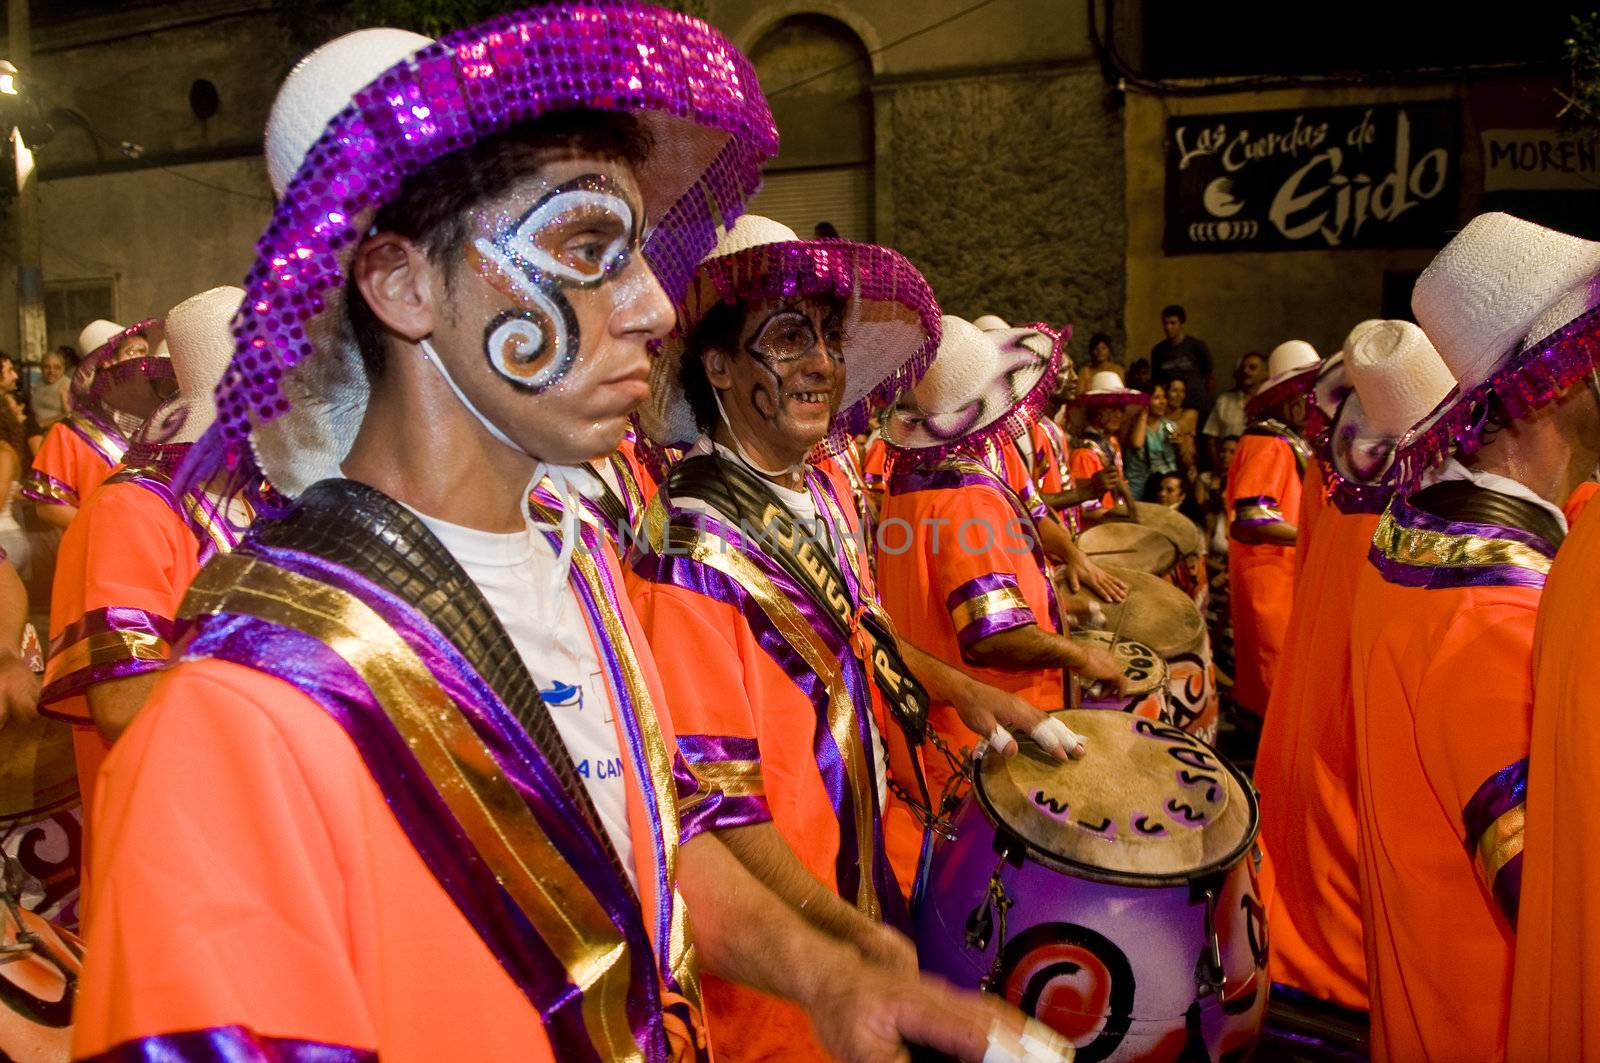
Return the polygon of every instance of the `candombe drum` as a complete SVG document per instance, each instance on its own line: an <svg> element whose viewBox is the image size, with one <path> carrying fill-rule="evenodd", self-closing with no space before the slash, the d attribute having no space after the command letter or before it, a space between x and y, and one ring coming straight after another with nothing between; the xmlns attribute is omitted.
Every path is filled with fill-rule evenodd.
<svg viewBox="0 0 1600 1063"><path fill-rule="evenodd" d="M1206 538L1192 520L1175 510L1155 503L1134 502L1134 511L1138 525L1159 532L1172 543L1177 553L1176 563L1169 571L1155 574L1163 577L1190 597L1203 614L1209 599L1209 579L1206 567Z"/></svg>
<svg viewBox="0 0 1600 1063"><path fill-rule="evenodd" d="M955 815L949 837L936 840L915 921L921 967L961 986L995 992L1057 1030L1075 1044L1079 1062L1247 1059L1263 1028L1269 990L1267 926L1256 882L1257 801L1245 777L1210 748L1178 729L1126 714L1079 710L1061 713L1064 722L1087 738L1087 756L1060 763L1026 740L1015 758L985 756L974 768L974 787Z"/></svg>
<svg viewBox="0 0 1600 1063"><path fill-rule="evenodd" d="M1219 706L1209 635L1203 616L1189 597L1167 580L1132 570L1106 565L1106 571L1129 585L1129 593L1122 603L1104 602L1085 590L1073 594L1060 584L1057 589L1065 609L1087 615L1089 602L1099 606L1094 626L1117 631L1124 637L1149 648L1165 662L1167 674L1167 711L1169 722L1208 743L1214 743Z"/></svg>
<svg viewBox="0 0 1600 1063"><path fill-rule="evenodd" d="M1108 651L1122 668L1126 689L1119 692L1107 684L1081 685L1073 675L1073 705L1082 709L1114 710L1165 723L1172 723L1168 703L1168 675L1166 665L1155 651L1146 645L1102 631L1074 631L1070 637L1074 642Z"/></svg>
<svg viewBox="0 0 1600 1063"><path fill-rule="evenodd" d="M26 722L12 720L6 727L0 749L0 859L16 860L17 874L13 882L22 907L58 924L75 928L78 920L79 875L82 853L82 809L78 789L70 725L38 716Z"/></svg>
<svg viewBox="0 0 1600 1063"><path fill-rule="evenodd" d="M21 870L15 859L8 859L0 869L0 1058L21 1063L56 1063L70 1058L73 1007L83 951L79 938L20 906Z"/></svg>
<svg viewBox="0 0 1600 1063"><path fill-rule="evenodd" d="M1107 521L1084 530L1077 539L1078 546L1099 566L1111 565L1137 570L1165 578L1177 562L1177 551L1169 539L1158 530L1134 523Z"/></svg>

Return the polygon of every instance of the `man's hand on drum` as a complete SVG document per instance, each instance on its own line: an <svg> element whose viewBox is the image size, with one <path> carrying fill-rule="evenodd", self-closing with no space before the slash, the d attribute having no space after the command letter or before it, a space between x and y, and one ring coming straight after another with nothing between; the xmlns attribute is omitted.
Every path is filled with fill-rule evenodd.
<svg viewBox="0 0 1600 1063"><path fill-rule="evenodd" d="M1064 570L1069 588L1075 594L1085 586L1093 593L1108 602L1119 603L1127 597L1128 585L1121 580L1107 573L1091 560L1080 548L1073 544L1064 559Z"/></svg>
<svg viewBox="0 0 1600 1063"><path fill-rule="evenodd" d="M1126 692L1127 682L1126 675L1122 667L1108 651L1089 645L1075 645L1076 659L1068 664L1083 684L1109 685L1119 692Z"/></svg>
<svg viewBox="0 0 1600 1063"><path fill-rule="evenodd" d="M1015 756L1019 749L1012 732L1027 733L1056 760L1064 760L1084 756L1084 739L1057 719L1046 714L1019 696L972 679L969 686L953 704L967 728L988 741L991 748L1007 757Z"/></svg>
<svg viewBox="0 0 1600 1063"><path fill-rule="evenodd" d="M906 935L886 924L877 924L854 938L853 942L864 958L873 963L907 977L915 977L919 971L916 946Z"/></svg>
<svg viewBox="0 0 1600 1063"><path fill-rule="evenodd" d="M1089 488L1088 499L1103 498L1106 494L1119 495L1127 489L1124 480L1114 468L1103 468L1091 476L1087 482Z"/></svg>
<svg viewBox="0 0 1600 1063"><path fill-rule="evenodd" d="M11 723L24 724L37 717L37 708L41 688L39 679L16 653L0 653L0 729Z"/></svg>
<svg viewBox="0 0 1600 1063"><path fill-rule="evenodd" d="M920 1044L969 1063L1003 1061L1019 1063L1046 1063L1071 1060L1070 1046L1058 1035L997 997L953 988L941 980L927 976L903 978L877 968L867 968L877 973L864 978L835 979L827 991L836 994L832 1007L825 1001L810 1012L819 1040L838 1058L855 1063L903 1063L909 1058L904 1044Z"/></svg>

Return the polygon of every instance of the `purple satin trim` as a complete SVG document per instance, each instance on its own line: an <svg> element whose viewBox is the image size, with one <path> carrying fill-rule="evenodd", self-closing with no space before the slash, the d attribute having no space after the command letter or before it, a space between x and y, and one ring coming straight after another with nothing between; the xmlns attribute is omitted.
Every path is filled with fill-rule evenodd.
<svg viewBox="0 0 1600 1063"><path fill-rule="evenodd" d="M1462 816L1466 839L1466 847L1470 853L1477 853L1479 840L1500 817L1517 806L1526 803L1529 758L1523 758L1496 772L1480 785L1463 810Z"/></svg>
<svg viewBox="0 0 1600 1063"><path fill-rule="evenodd" d="M79 501L75 489L62 481L37 469L32 469L24 476L20 489L20 494L38 504L51 505L77 505ZM49 492L53 491L68 497L64 498L55 497Z"/></svg>
<svg viewBox="0 0 1600 1063"><path fill-rule="evenodd" d="M182 657L214 657L238 663L289 682L323 707L350 736L399 823L437 879L543 1019L560 1058L593 1059L581 1012L582 994L568 982L563 967L500 886L416 762L369 687L331 648L314 638L249 617L224 614L198 620ZM448 640L410 606L348 570L306 553L256 546L253 552L275 565L351 592L371 607L402 636L465 715L564 859L576 869L630 945L634 961L628 1007L630 1026L652 1063L664 1063L668 1053L660 1012L658 972L636 901L584 816L505 705Z"/></svg>
<svg viewBox="0 0 1600 1063"><path fill-rule="evenodd" d="M771 821L770 809L764 796L754 795L731 796L719 790L705 790L693 771L681 748L674 758L673 771L680 811L680 843L686 843L694 837L709 831L752 825ZM689 806L689 800L697 794L704 794L699 802Z"/></svg>
<svg viewBox="0 0 1600 1063"><path fill-rule="evenodd" d="M947 595L946 608L951 610L968 601L994 591L1004 589L1019 590L1019 585L1015 574L1007 572L994 572L978 576L957 587Z"/></svg>
<svg viewBox="0 0 1600 1063"><path fill-rule="evenodd" d="M759 743L757 739L731 736L695 734L677 735L678 751L688 764L711 763L731 761L760 761Z"/></svg>
<svg viewBox="0 0 1600 1063"><path fill-rule="evenodd" d="M71 646L93 636L109 632L131 632L153 635L169 642L174 636L177 626L173 620L148 611L132 607L108 607L91 611L65 629L49 645L49 656L55 657Z"/></svg>
<svg viewBox="0 0 1600 1063"><path fill-rule="evenodd" d="M964 660L971 646L982 639L998 633L1036 625L1038 620L1030 609L1010 609L986 616L969 624L957 632L957 641Z"/></svg>
<svg viewBox="0 0 1600 1063"><path fill-rule="evenodd" d="M46 685L40 692L39 703L42 707L53 705L66 699L86 692L89 687L111 680L161 670L167 666L168 660L146 660L130 658L123 659L85 668L60 677Z"/></svg>
<svg viewBox="0 0 1600 1063"><path fill-rule="evenodd" d="M1263 508L1278 509L1279 501L1271 496L1250 496L1235 500L1234 513L1237 514L1246 509L1255 508ZM1283 517L1240 517L1236 515L1231 524L1243 526L1262 526L1284 522Z"/></svg>
<svg viewBox="0 0 1600 1063"><path fill-rule="evenodd" d="M377 1051L327 1043L261 1036L240 1025L145 1037L126 1042L108 1051L84 1059L84 1063L377 1063Z"/></svg>
<svg viewBox="0 0 1600 1063"><path fill-rule="evenodd" d="M1541 589L1546 585L1546 574L1516 565L1468 566L1415 566L1390 557L1375 541L1369 552L1369 559L1386 581L1397 585L1430 589L1453 589L1490 586L1518 586ZM1556 551L1545 539L1522 529L1479 523L1449 521L1413 506L1396 495L1389 508L1393 521L1402 528L1414 528L1447 535L1471 535L1483 538L1515 541L1553 559Z"/></svg>
<svg viewBox="0 0 1600 1063"><path fill-rule="evenodd" d="M905 466L909 463L899 463L888 480L890 494L903 495L919 491L950 490L971 486L988 486L993 482L987 477L943 466Z"/></svg>
<svg viewBox="0 0 1600 1063"><path fill-rule="evenodd" d="M827 687L777 629L760 606L731 578L682 554L637 550L630 557L636 575L651 582L679 587L738 609L759 645L812 704L817 719L812 752L840 830L835 876L838 895L849 900L858 894L861 863L855 838L854 797L844 770L842 755L827 724L829 697ZM857 728L862 747L870 762L872 749L869 718L871 703L867 680L852 647L844 642L808 592L797 585L780 565L752 543L747 542L738 529L710 515L673 508L667 503L670 524L709 531L752 560L801 614L807 625L817 631L831 654L840 662L842 677L857 712ZM875 815L872 872L881 904L901 896L885 855L881 815ZM869 775L875 779L878 766L869 763ZM868 796L876 806L875 785Z"/></svg>
<svg viewBox="0 0 1600 1063"><path fill-rule="evenodd" d="M63 421L93 452L110 466L115 466L121 463L129 444L118 429L107 421L93 416L86 410L79 410ZM121 447L113 452L105 449L80 427L80 419L92 421L97 428Z"/></svg>
<svg viewBox="0 0 1600 1063"><path fill-rule="evenodd" d="M1376 484L1363 484L1345 478L1324 468L1324 473L1329 502L1345 515L1360 514L1381 515L1394 497L1395 489L1393 481Z"/></svg>

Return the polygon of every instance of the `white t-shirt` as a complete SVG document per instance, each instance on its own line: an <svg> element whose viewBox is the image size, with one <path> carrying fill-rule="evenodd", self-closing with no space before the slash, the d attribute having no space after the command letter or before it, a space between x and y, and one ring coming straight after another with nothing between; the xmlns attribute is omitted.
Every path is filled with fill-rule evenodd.
<svg viewBox="0 0 1600 1063"><path fill-rule="evenodd" d="M416 514L474 581L504 626L540 692L628 876L637 889L622 753L613 721L613 704L602 666L588 633L586 616L573 589L555 596L548 590L557 555L546 536L525 531L507 534L486 532Z"/></svg>

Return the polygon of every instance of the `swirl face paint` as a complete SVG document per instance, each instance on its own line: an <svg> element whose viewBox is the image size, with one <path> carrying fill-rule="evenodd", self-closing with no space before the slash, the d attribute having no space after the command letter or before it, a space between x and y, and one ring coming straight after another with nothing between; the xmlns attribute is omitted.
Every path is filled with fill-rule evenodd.
<svg viewBox="0 0 1600 1063"><path fill-rule="evenodd" d="M836 305L812 299L798 299L769 304L764 318L758 311L750 316L756 322L744 343L745 351L763 375L750 383L749 404L766 421L776 420L784 410L785 401L802 397L811 400L824 395L825 412L830 419L835 412L844 384L843 328L842 315ZM811 363L810 357L819 351L826 356L827 363Z"/></svg>
<svg viewBox="0 0 1600 1063"><path fill-rule="evenodd" d="M567 181L546 193L514 221L492 234L474 239L468 256L488 282L517 305L494 316L485 328L484 349L491 368L505 380L525 392L540 394L564 378L579 354L581 339L578 320L567 294L571 291L597 289L624 270L641 245L642 213L618 183L606 175L590 173Z"/></svg>

